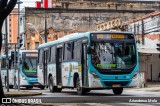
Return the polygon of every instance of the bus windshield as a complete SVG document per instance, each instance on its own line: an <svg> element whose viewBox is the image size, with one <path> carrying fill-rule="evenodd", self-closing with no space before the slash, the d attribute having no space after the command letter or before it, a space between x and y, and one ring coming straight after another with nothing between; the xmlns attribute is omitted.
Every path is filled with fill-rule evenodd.
<svg viewBox="0 0 160 106"><path fill-rule="evenodd" d="M114 43L110 42L111 43L104 42L100 43L96 42L95 44L95 42L91 44L91 49L92 63L94 67L102 69L128 69L133 67L134 65L135 67L136 61L136 50L135 43L127 42L112 42Z"/></svg>
<svg viewBox="0 0 160 106"><path fill-rule="evenodd" d="M22 65L22 69L24 74L28 77L37 77L37 68L36 67L38 62L36 57L25 57L23 60Z"/></svg>

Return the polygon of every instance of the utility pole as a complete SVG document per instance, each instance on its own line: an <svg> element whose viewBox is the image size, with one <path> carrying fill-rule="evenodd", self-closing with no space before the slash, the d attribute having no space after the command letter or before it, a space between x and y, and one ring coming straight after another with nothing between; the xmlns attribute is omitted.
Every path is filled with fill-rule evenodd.
<svg viewBox="0 0 160 106"><path fill-rule="evenodd" d="M144 31L144 21L142 19L142 44L143 46L145 42L144 39L145 34Z"/></svg>
<svg viewBox="0 0 160 106"><path fill-rule="evenodd" d="M14 49L15 47L14 54L14 67L16 71L16 61L17 63L16 58L17 54L16 53L16 44L13 46L15 46Z"/></svg>
<svg viewBox="0 0 160 106"><path fill-rule="evenodd" d="M20 60L19 56L20 48L20 26L19 28L20 24L19 26L20 21L19 18L20 8L20 4L23 3L19 0L17 1L18 7L18 35L17 39L18 43L18 52L17 57L18 63L17 61L18 71L18 91L20 91Z"/></svg>
<svg viewBox="0 0 160 106"><path fill-rule="evenodd" d="M47 43L47 25L46 14L46 10L45 12L45 43Z"/></svg>
<svg viewBox="0 0 160 106"><path fill-rule="evenodd" d="M5 39L5 47L6 61L6 65L7 77L6 82L7 80L7 92L9 92L9 69L8 65L9 67L8 54L8 29L7 24L8 26L7 22L7 18L6 17L5 24L5 30L6 34Z"/></svg>

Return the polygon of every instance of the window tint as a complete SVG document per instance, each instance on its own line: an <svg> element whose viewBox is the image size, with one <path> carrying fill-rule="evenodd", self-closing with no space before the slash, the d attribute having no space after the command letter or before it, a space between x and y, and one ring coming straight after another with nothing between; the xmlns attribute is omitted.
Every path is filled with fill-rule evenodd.
<svg viewBox="0 0 160 106"><path fill-rule="evenodd" d="M72 44L72 52L71 56L72 54L72 59L74 59L74 54L75 56L74 52L74 48L75 50L74 45L74 41Z"/></svg>
<svg viewBox="0 0 160 106"><path fill-rule="evenodd" d="M1 68L6 68L6 59L2 59L1 64Z"/></svg>
<svg viewBox="0 0 160 106"><path fill-rule="evenodd" d="M51 62L51 46L49 49L49 57L48 62Z"/></svg>
<svg viewBox="0 0 160 106"><path fill-rule="evenodd" d="M43 58L42 60L43 56L43 50L41 50L43 49L39 50L39 54L38 57L39 55L38 63L41 64L42 64Z"/></svg>
<svg viewBox="0 0 160 106"><path fill-rule="evenodd" d="M51 48L51 62L55 62L55 46L54 46L52 47Z"/></svg>
<svg viewBox="0 0 160 106"><path fill-rule="evenodd" d="M65 47L64 60L71 60L72 56L71 57L72 51L72 43L70 42L68 43L67 44L66 42Z"/></svg>
<svg viewBox="0 0 160 106"><path fill-rule="evenodd" d="M74 41L74 59L80 59L81 58L80 54L81 50L81 45L80 41L76 41L75 43Z"/></svg>

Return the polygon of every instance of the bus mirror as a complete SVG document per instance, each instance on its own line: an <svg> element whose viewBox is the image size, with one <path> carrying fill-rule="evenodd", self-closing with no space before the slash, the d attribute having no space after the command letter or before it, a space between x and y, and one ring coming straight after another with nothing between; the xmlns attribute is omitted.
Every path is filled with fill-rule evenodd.
<svg viewBox="0 0 160 106"><path fill-rule="evenodd" d="M87 49L87 53L90 54L91 54L91 48L89 46Z"/></svg>

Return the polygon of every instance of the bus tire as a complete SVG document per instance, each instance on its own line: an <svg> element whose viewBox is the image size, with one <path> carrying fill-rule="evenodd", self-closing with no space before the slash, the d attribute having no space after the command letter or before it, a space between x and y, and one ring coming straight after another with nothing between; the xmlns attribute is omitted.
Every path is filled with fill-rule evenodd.
<svg viewBox="0 0 160 106"><path fill-rule="evenodd" d="M86 92L90 92L91 90L87 88L83 90Z"/></svg>
<svg viewBox="0 0 160 106"><path fill-rule="evenodd" d="M12 89L13 89L13 85L9 85L9 88Z"/></svg>
<svg viewBox="0 0 160 106"><path fill-rule="evenodd" d="M45 86L38 87L42 90L46 89L45 88Z"/></svg>
<svg viewBox="0 0 160 106"><path fill-rule="evenodd" d="M62 90L62 88L57 88L56 90L57 92L61 92Z"/></svg>
<svg viewBox="0 0 160 106"><path fill-rule="evenodd" d="M5 77L5 86L7 89L7 77ZM10 87L12 90L13 86L14 85L9 85L9 89Z"/></svg>
<svg viewBox="0 0 160 106"><path fill-rule="evenodd" d="M54 86L53 79L51 75L49 78L49 89L51 93L52 91L52 93L57 91L56 86Z"/></svg>
<svg viewBox="0 0 160 106"><path fill-rule="evenodd" d="M79 95L83 95L85 93L84 88L82 88L80 84L80 81L79 76L76 81L77 94Z"/></svg>
<svg viewBox="0 0 160 106"><path fill-rule="evenodd" d="M123 90L123 88L114 88L112 89L114 94L117 95L118 95L122 94Z"/></svg>
<svg viewBox="0 0 160 106"><path fill-rule="evenodd" d="M33 87L34 86L30 86L26 87L26 89L32 89Z"/></svg>

